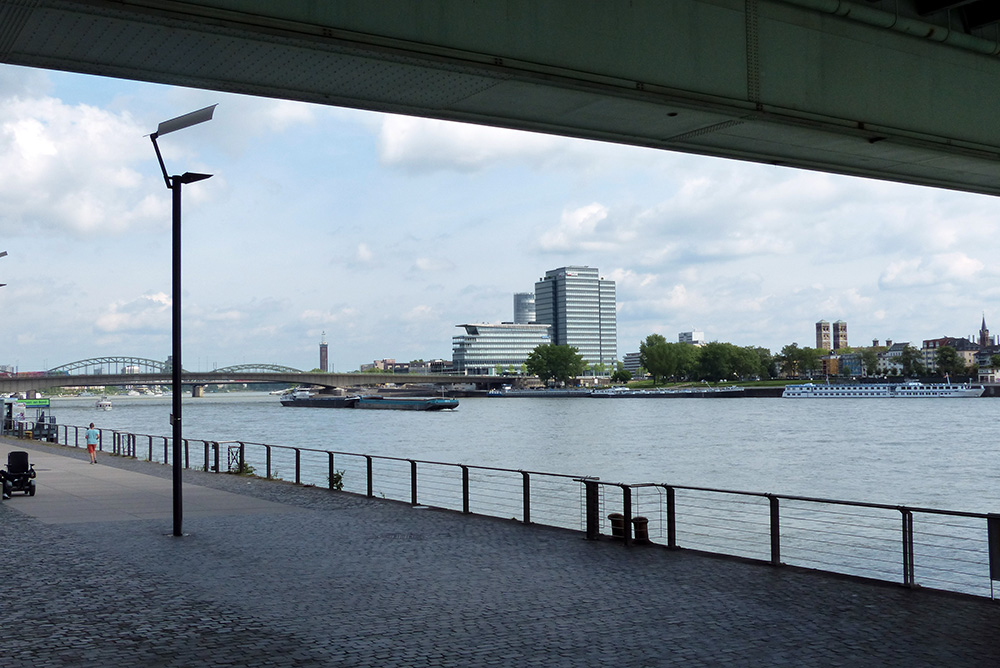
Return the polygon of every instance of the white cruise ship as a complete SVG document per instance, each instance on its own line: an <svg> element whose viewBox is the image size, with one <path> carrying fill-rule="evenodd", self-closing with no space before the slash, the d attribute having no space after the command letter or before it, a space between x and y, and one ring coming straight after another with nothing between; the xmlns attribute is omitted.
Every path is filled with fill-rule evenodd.
<svg viewBox="0 0 1000 668"><path fill-rule="evenodd" d="M943 383L927 384L916 382L897 383L883 383L842 385L834 384L811 384L787 385L781 397L800 398L936 398L940 397L957 398L972 398L982 396L985 390L981 385Z"/></svg>

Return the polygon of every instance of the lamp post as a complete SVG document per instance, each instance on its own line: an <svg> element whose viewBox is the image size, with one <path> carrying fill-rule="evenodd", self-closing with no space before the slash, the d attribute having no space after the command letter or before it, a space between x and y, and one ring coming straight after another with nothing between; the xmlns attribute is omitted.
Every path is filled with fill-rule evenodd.
<svg viewBox="0 0 1000 668"><path fill-rule="evenodd" d="M169 176L157 143L157 137L211 120L216 106L211 106L160 123L156 131L150 135L167 188L172 191L172 406L171 419L173 438L173 536L182 536L182 443L181 374L182 370L181 347L181 198L182 186L209 178L210 174L186 172L181 175Z"/></svg>

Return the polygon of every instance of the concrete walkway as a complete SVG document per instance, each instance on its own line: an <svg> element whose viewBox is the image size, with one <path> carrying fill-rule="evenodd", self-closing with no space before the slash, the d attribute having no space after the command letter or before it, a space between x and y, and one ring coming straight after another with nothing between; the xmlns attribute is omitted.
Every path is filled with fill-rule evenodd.
<svg viewBox="0 0 1000 668"><path fill-rule="evenodd" d="M27 449L38 473L38 494L0 502L0 558L5 578L0 590L0 665L7 667L260 666L603 666L851 666L1000 666L1000 604L977 598L937 593L651 547L626 548L607 540L588 542L578 533L420 508L284 483L185 471L185 537L172 538L170 468L106 455L90 466L84 450L0 439L0 462L10 449Z"/></svg>

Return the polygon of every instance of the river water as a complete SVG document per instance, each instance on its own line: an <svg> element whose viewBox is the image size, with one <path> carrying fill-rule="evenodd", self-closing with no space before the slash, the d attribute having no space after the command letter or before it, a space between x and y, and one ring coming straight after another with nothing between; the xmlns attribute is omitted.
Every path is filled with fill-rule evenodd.
<svg viewBox="0 0 1000 668"><path fill-rule="evenodd" d="M188 439L233 440L553 473L597 476L606 481L633 483L654 482L978 512L1000 512L1000 485L996 415L1000 402L988 399L851 399L800 401L773 398L702 399L464 398L458 410L435 413L282 407L276 397L260 393L228 393L183 400L184 434ZM94 398L53 398L52 411L61 425L85 425L92 421L102 428L169 437L170 398L113 397L113 411L97 411Z"/></svg>

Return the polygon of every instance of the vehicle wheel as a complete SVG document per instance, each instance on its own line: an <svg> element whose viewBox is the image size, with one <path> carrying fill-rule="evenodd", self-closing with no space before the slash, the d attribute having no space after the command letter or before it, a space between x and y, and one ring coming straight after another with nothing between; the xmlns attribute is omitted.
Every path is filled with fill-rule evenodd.
<svg viewBox="0 0 1000 668"><path fill-rule="evenodd" d="M36 486L34 482L31 482L27 491L28 496L34 496L36 491Z"/></svg>

